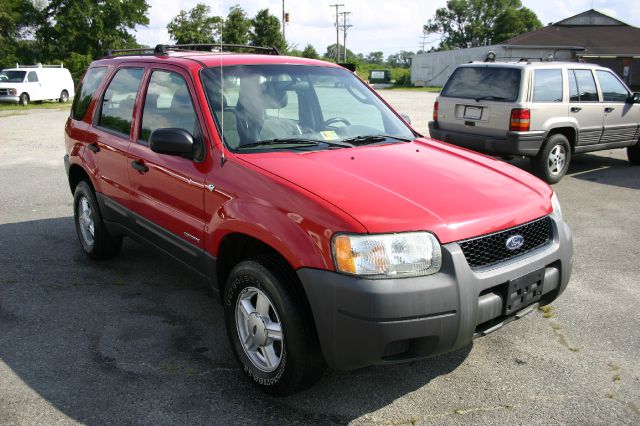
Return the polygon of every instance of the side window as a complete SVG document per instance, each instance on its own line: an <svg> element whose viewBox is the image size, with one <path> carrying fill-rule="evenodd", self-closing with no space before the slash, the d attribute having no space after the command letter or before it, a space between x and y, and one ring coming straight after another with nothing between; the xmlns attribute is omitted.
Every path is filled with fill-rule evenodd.
<svg viewBox="0 0 640 426"><path fill-rule="evenodd" d="M40 81L38 79L37 73L34 71L30 71L27 76L28 82L36 82Z"/></svg>
<svg viewBox="0 0 640 426"><path fill-rule="evenodd" d="M534 81L533 102L562 102L563 98L563 92L562 69L536 69L534 72Z"/></svg>
<svg viewBox="0 0 640 426"><path fill-rule="evenodd" d="M568 70L570 86L570 101L575 102L598 102L599 100L594 78L591 70L581 70Z"/></svg>
<svg viewBox="0 0 640 426"><path fill-rule="evenodd" d="M154 71L150 79L145 100L139 140L148 141L150 134L155 130L161 128L180 128L185 130L195 137L198 133L197 118L187 85L183 77L174 72L162 71Z"/></svg>
<svg viewBox="0 0 640 426"><path fill-rule="evenodd" d="M98 67L96 68L92 68L88 70L78 90L73 102L71 112L72 118L76 120L82 120L88 108L93 95L96 90L104 78L107 68L105 67Z"/></svg>
<svg viewBox="0 0 640 426"><path fill-rule="evenodd" d="M129 136L136 97L144 72L143 68L124 68L119 70L109 84L102 99L102 104L97 125Z"/></svg>
<svg viewBox="0 0 640 426"><path fill-rule="evenodd" d="M629 94L626 88L614 75L607 71L596 71L600 85L604 102L625 102L629 96Z"/></svg>

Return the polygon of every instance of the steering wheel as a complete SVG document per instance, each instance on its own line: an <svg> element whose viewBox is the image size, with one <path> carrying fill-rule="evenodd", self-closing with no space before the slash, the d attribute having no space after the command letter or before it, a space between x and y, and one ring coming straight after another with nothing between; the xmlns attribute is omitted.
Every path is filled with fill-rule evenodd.
<svg viewBox="0 0 640 426"><path fill-rule="evenodd" d="M334 117L326 120L323 124L324 127L328 127L333 124L336 123L342 123L348 126L352 125L351 124L347 119L340 117Z"/></svg>

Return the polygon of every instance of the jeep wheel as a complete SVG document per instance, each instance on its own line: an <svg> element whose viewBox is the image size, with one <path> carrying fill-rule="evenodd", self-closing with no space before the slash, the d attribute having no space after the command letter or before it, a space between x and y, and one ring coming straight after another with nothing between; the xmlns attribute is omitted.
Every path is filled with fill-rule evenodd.
<svg viewBox="0 0 640 426"><path fill-rule="evenodd" d="M59 99L59 103L64 103L68 102L69 98L68 92L65 90L63 90L60 95Z"/></svg>
<svg viewBox="0 0 640 426"><path fill-rule="evenodd" d="M546 139L537 156L533 158L533 167L536 175L548 183L553 184L559 182L566 173L568 169L571 158L571 147L566 137L561 134L555 134L550 136Z"/></svg>
<svg viewBox="0 0 640 426"><path fill-rule="evenodd" d="M22 93L19 98L19 105L24 107L28 105L30 100L29 95L26 93Z"/></svg>
<svg viewBox="0 0 640 426"><path fill-rule="evenodd" d="M627 147L627 154L629 162L634 165L640 165L640 142L639 140L636 144L631 146Z"/></svg>
<svg viewBox="0 0 640 426"><path fill-rule="evenodd" d="M102 220L98 205L93 189L84 180L77 185L74 195L74 217L75 225L78 237L85 253L90 257L97 260L111 258L118 254L122 244L122 236L115 237L109 234Z"/></svg>
<svg viewBox="0 0 640 426"><path fill-rule="evenodd" d="M266 393L278 396L288 395L311 385L321 377L324 369L324 362L321 356L314 328L306 311L304 302L294 295L294 286L299 285L292 270L283 262L274 257L261 257L244 261L235 266L229 276L225 290L224 300L225 318L228 336L235 355L245 372L256 386Z"/></svg>

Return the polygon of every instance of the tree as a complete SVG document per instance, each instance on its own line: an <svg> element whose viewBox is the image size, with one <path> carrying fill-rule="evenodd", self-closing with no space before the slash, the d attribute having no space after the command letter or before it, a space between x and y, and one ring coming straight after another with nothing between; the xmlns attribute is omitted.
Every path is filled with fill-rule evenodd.
<svg viewBox="0 0 640 426"><path fill-rule="evenodd" d="M414 52L406 51L400 51L400 52L388 56L387 63L392 67L401 67L406 68L410 66L411 62L411 58L414 54Z"/></svg>
<svg viewBox="0 0 640 426"><path fill-rule="evenodd" d="M311 44L307 44L302 52L302 57L314 59L318 59L320 57L315 49Z"/></svg>
<svg viewBox="0 0 640 426"><path fill-rule="evenodd" d="M246 45L249 41L249 32L251 25L251 21L247 16L245 11L237 4L235 6L231 7L223 26L222 35L222 39L224 43L233 44L239 44Z"/></svg>
<svg viewBox="0 0 640 426"><path fill-rule="evenodd" d="M136 38L129 31L134 30L137 25L147 25L149 21L147 14L149 6L145 0L50 0L43 11L43 20L36 33L37 38L43 47L43 54L49 59L64 59L73 52L95 58L101 56L106 49L137 47Z"/></svg>
<svg viewBox="0 0 640 426"><path fill-rule="evenodd" d="M250 38L251 44L255 46L274 47L281 51L284 51L286 47L281 31L280 22L278 18L269 14L269 9L261 9L251 21L252 26L252 30L250 33Z"/></svg>
<svg viewBox="0 0 640 426"><path fill-rule="evenodd" d="M382 51L374 51L376 52L372 52L368 53L365 59L367 63L373 64L377 64L382 65L384 61L384 55Z"/></svg>
<svg viewBox="0 0 640 426"><path fill-rule="evenodd" d="M473 47L503 41L511 36L516 35L539 28L542 26L535 13L528 9L523 7L520 0L449 0L446 7L437 9L433 19L429 20L423 29L428 33L438 33L443 36L438 50Z"/></svg>
<svg viewBox="0 0 640 426"><path fill-rule="evenodd" d="M337 45L335 43L328 46L327 45L326 51L323 57L326 60L335 62L336 54L336 47ZM347 57L352 59L355 55L351 50L347 49ZM340 45L339 44L340 52L340 58L342 58L344 54L344 46Z"/></svg>
<svg viewBox="0 0 640 426"><path fill-rule="evenodd" d="M211 8L204 3L199 3L189 11L181 10L178 15L173 18L171 22L167 25L167 29L171 37L177 44L215 43L218 33L217 27L221 21L220 16L211 16Z"/></svg>
<svg viewBox="0 0 640 426"><path fill-rule="evenodd" d="M38 10L30 0L4 0L0 9L0 68L15 66L16 62L26 62L33 63L34 61L30 59L36 49L33 40L26 39L32 35L39 20L40 15Z"/></svg>

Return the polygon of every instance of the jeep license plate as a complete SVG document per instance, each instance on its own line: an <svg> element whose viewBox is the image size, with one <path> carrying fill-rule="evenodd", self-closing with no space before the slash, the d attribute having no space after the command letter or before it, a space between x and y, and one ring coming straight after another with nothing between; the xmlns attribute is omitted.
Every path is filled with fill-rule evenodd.
<svg viewBox="0 0 640 426"><path fill-rule="evenodd" d="M544 268L518 278L509 281L504 312L505 315L509 315L539 300L542 295L544 280Z"/></svg>
<svg viewBox="0 0 640 426"><path fill-rule="evenodd" d="M480 120L482 115L482 108L480 107L465 106L464 117L466 119Z"/></svg>

